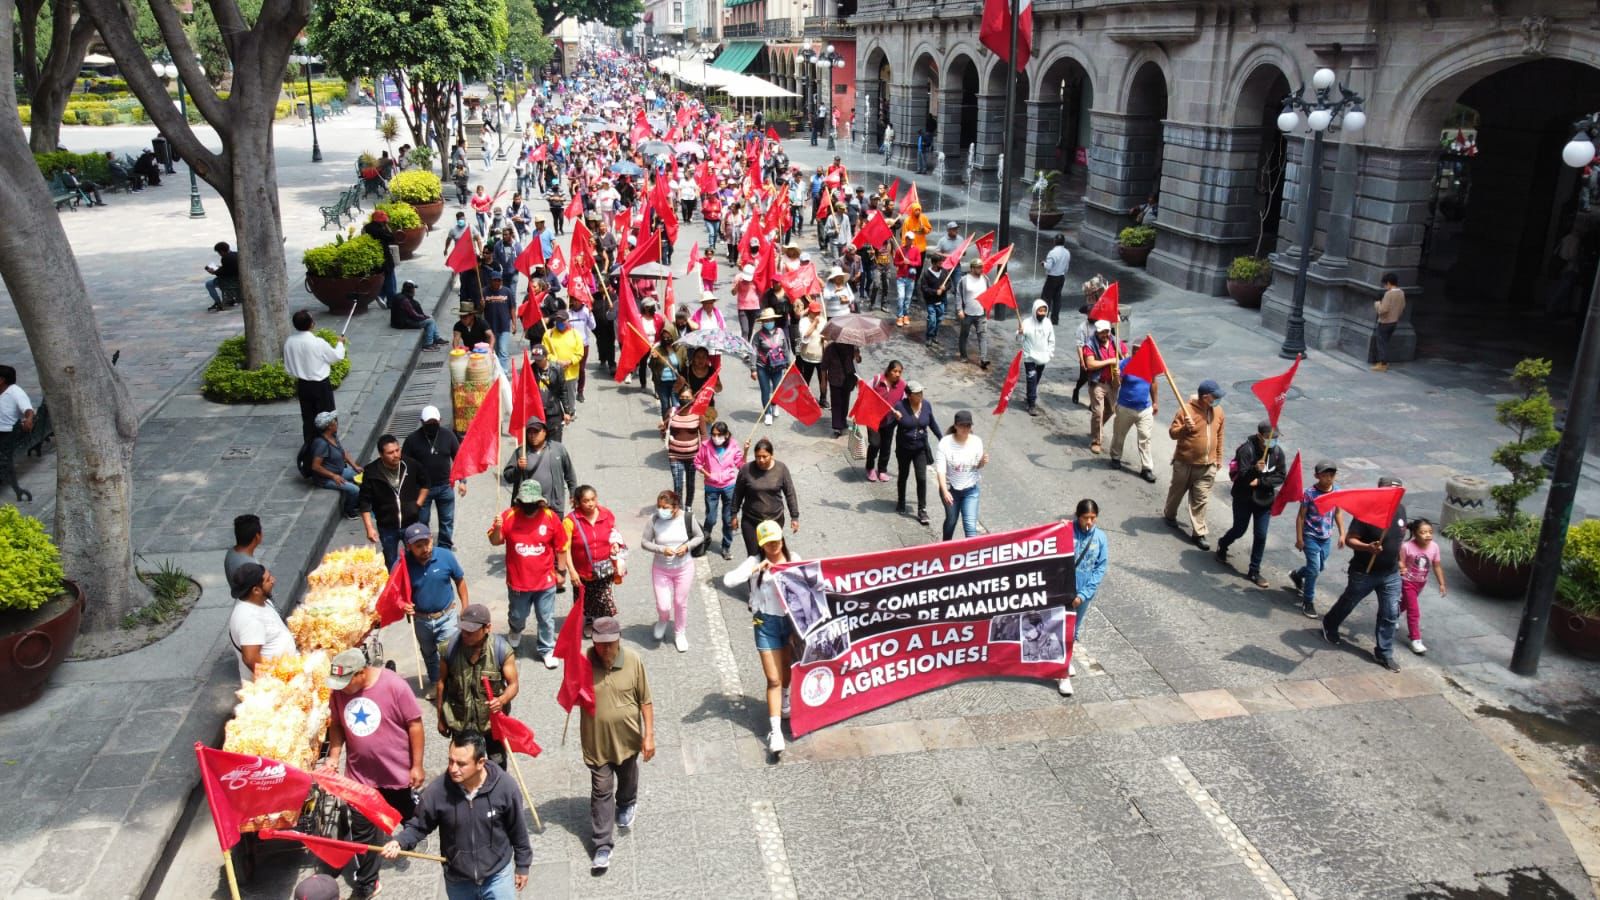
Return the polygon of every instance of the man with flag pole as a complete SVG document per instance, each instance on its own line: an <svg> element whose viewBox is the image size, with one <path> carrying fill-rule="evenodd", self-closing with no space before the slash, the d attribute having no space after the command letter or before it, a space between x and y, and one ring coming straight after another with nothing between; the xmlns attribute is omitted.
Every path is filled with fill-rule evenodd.
<svg viewBox="0 0 1600 900"><path fill-rule="evenodd" d="M506 639L490 630L491 615L486 605L470 604L460 617L457 637L440 648L439 678L433 688L438 732L447 738L469 730L485 734L488 757L504 768L506 761L506 747L490 735L490 717L496 713L509 712L512 699L519 693L519 678L514 649ZM494 688L493 700L484 696L481 687L485 683Z"/></svg>
<svg viewBox="0 0 1600 900"><path fill-rule="evenodd" d="M1313 503L1318 511L1327 512L1338 507L1353 518L1342 543L1354 551L1349 564L1347 586L1321 623L1320 632L1324 640L1335 646L1343 645L1338 628L1367 594L1375 592L1378 599L1372 656L1375 662L1392 672L1399 672L1399 667L1393 656L1393 641L1400 613L1401 583L1399 560L1405 537L1406 511L1401 499L1404 493L1402 480L1394 477L1379 477L1377 489L1340 490L1321 495Z"/></svg>

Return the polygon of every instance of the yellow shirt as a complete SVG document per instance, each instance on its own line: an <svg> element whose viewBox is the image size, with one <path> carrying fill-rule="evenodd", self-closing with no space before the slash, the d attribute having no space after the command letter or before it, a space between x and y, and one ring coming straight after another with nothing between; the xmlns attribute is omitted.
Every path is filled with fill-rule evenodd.
<svg viewBox="0 0 1600 900"><path fill-rule="evenodd" d="M913 243L920 251L925 251L927 246L927 237L932 231L931 221L924 213L908 213L903 228L903 233L913 234Z"/></svg>
<svg viewBox="0 0 1600 900"><path fill-rule="evenodd" d="M570 326L564 331L553 328L546 330L542 343L552 361L563 365L563 376L570 381L579 377L584 349L584 339L578 331Z"/></svg>

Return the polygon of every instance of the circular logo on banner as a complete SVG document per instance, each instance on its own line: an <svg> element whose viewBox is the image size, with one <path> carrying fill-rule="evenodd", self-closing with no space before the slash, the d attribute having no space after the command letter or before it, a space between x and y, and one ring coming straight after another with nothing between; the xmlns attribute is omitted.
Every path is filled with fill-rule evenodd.
<svg viewBox="0 0 1600 900"><path fill-rule="evenodd" d="M378 706L368 697L359 697L347 704L344 713L344 726L347 732L357 737L366 737L375 732L381 723L382 716Z"/></svg>
<svg viewBox="0 0 1600 900"><path fill-rule="evenodd" d="M819 706L832 697L835 679L833 672L825 667L819 667L808 672L801 685L801 699L809 706L814 707Z"/></svg>

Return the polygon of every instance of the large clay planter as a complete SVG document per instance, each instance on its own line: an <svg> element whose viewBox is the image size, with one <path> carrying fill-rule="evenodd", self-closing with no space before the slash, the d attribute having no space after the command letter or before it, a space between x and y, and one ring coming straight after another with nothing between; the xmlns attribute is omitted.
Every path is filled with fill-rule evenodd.
<svg viewBox="0 0 1600 900"><path fill-rule="evenodd" d="M425 228L431 230L434 224L441 218L444 207L444 202L442 198L433 202L411 204L421 219Z"/></svg>
<svg viewBox="0 0 1600 900"><path fill-rule="evenodd" d="M1455 562L1481 592L1492 597L1504 599L1521 597L1525 595L1532 570L1532 564L1508 567L1496 564L1485 559L1458 541L1452 541L1452 554Z"/></svg>
<svg viewBox="0 0 1600 900"><path fill-rule="evenodd" d="M1125 264L1136 267L1144 267L1149 256L1153 249L1153 244L1137 247L1131 247L1118 244L1117 251L1120 258Z"/></svg>
<svg viewBox="0 0 1600 900"><path fill-rule="evenodd" d="M414 258L416 251L426 235L428 228L424 225L412 229L398 230L396 234L401 260L409 260Z"/></svg>
<svg viewBox="0 0 1600 900"><path fill-rule="evenodd" d="M1258 309L1269 283L1267 282L1239 281L1229 279L1226 283L1228 294L1241 307L1251 309Z"/></svg>
<svg viewBox="0 0 1600 900"><path fill-rule="evenodd" d="M365 313L368 305L375 300L382 287L384 277L382 272L360 278L347 278L307 275L305 279L305 289L327 307L331 313L343 315L350 312L351 304L347 299L348 294L354 293L360 295L355 307L358 314Z"/></svg>
<svg viewBox="0 0 1600 900"><path fill-rule="evenodd" d="M1030 207L1027 214L1029 219L1039 230L1044 231L1052 230L1059 224L1063 217L1063 213L1058 210L1041 210Z"/></svg>
<svg viewBox="0 0 1600 900"><path fill-rule="evenodd" d="M78 634L85 600L83 593L76 583L67 581L65 594L48 602L38 610L26 613L8 613L0 617L0 684L7 686L0 693L0 713L18 709L35 702L52 674L66 658Z"/></svg>
<svg viewBox="0 0 1600 900"><path fill-rule="evenodd" d="M1592 659L1600 659L1600 620L1577 613L1557 600L1553 604L1548 627L1564 648L1576 655Z"/></svg>

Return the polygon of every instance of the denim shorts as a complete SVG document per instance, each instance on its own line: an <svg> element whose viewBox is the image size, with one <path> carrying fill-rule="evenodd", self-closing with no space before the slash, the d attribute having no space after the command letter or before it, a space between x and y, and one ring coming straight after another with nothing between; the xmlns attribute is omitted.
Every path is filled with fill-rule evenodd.
<svg viewBox="0 0 1600 900"><path fill-rule="evenodd" d="M755 614L753 621L754 638L758 651L776 651L786 648L793 629L788 616L780 614Z"/></svg>

